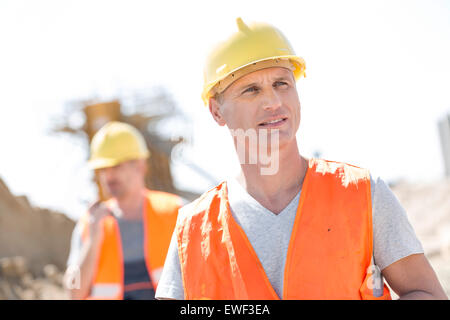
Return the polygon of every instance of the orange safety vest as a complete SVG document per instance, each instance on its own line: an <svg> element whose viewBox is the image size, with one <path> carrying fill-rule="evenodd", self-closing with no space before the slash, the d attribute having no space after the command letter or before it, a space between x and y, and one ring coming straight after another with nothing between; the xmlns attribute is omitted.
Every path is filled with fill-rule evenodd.
<svg viewBox="0 0 450 320"><path fill-rule="evenodd" d="M176 222L178 210L181 205L181 200L178 196L164 192L145 190L145 200L143 218L144 240L143 238L145 262L155 290L162 271L171 238ZM86 299L123 299L124 293L124 266L121 240L118 222L114 216L107 216L102 221L103 238L100 250L97 259L96 265L89 297ZM82 238L85 242L89 235L87 226L89 215L88 213L82 217ZM112 199L105 202L107 206L112 207L113 203Z"/></svg>
<svg viewBox="0 0 450 320"><path fill-rule="evenodd" d="M288 249L284 275L283 299L391 299L389 290L372 263L372 210L369 171L350 165L326 160L310 159L302 190ZM183 284L186 299L240 299L244 300L263 299L279 299L270 283L258 258L243 230L231 215L228 201L226 181L203 195L192 204L184 208L178 220L176 229Z"/></svg>

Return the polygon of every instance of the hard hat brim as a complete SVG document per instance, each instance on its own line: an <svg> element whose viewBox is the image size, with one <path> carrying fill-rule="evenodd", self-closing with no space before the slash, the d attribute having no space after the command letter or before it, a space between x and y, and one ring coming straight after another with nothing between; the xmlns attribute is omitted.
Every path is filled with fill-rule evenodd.
<svg viewBox="0 0 450 320"><path fill-rule="evenodd" d="M209 103L210 94L211 90L215 87L217 83L226 78L230 75L253 64L261 62L270 60L283 59L288 59L292 62L296 69L293 71L295 79L298 80L304 73L305 67L305 63L304 59L298 56L294 55L282 55L253 61L234 69L225 74L225 75L206 85L202 94L202 100L207 107ZM273 65L276 67L276 64Z"/></svg>
<svg viewBox="0 0 450 320"><path fill-rule="evenodd" d="M150 156L150 152L148 152L137 156L120 159L104 158L90 159L88 162L88 167L93 170L107 168L116 166L124 162L134 160L142 159L146 159Z"/></svg>

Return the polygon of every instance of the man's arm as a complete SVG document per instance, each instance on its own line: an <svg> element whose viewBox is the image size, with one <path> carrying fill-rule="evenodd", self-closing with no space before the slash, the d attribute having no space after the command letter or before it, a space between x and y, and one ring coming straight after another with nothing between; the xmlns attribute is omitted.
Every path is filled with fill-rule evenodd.
<svg viewBox="0 0 450 320"><path fill-rule="evenodd" d="M406 211L390 188L382 179L378 177L373 180L371 175L371 187L373 206L373 225L374 247L374 256L376 265L381 269L384 277L390 286L401 299L447 299L446 295L440 284L434 271L425 256L423 248L413 228L408 219Z"/></svg>
<svg viewBox="0 0 450 320"><path fill-rule="evenodd" d="M382 270L382 273L387 282L394 292L398 295L400 300L415 299L421 300L430 299L448 300L448 298L443 289L433 269L424 254L414 254L396 261Z"/></svg>
<svg viewBox="0 0 450 320"><path fill-rule="evenodd" d="M80 288L72 288L69 290L70 292L71 299L76 300L85 299L89 295L92 279L94 274L95 264L99 249L100 245L100 238L98 234L91 237L83 244L80 256L79 270L80 272Z"/></svg>
<svg viewBox="0 0 450 320"><path fill-rule="evenodd" d="M106 216L111 214L109 209L97 202L89 209L91 219L89 222L89 236L87 240L83 242L81 249L79 253L79 257L75 257L77 270L74 272L73 266L69 266L64 277L66 278L65 283L72 283L71 278L76 276L78 272L79 280L79 287L71 287L65 288L69 291L71 299L77 300L84 299L89 295L91 287L92 279L94 275L95 265L102 241L102 234L100 221ZM81 238L81 233L77 235Z"/></svg>

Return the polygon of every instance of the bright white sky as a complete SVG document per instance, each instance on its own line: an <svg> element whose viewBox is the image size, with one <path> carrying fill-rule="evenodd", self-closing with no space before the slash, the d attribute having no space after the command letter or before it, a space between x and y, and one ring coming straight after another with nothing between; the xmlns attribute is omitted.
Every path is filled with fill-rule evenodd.
<svg viewBox="0 0 450 320"><path fill-rule="evenodd" d="M34 1L0 0L0 176L14 193L27 195L33 204L62 211L75 218L85 209L86 201L94 200L95 190L90 182L91 173L85 166L86 150L74 140L48 133L52 118L59 114L67 101L97 97L108 101L121 93L148 90L155 85L163 85L173 93L178 104L192 119L193 136L192 147L184 152L189 158L219 180L237 171L238 163L227 130L216 126L200 100L203 60L210 46L236 28L234 19L240 15L245 21L262 21L271 23L283 31L298 54L306 60L307 78L298 82L302 111L302 121L298 135L300 151L308 157L316 150L320 150L324 158L346 162L365 167L388 181L402 178L413 181L428 181L442 178L444 170L436 121L450 111L450 1L441 0L415 1L215 1ZM179 187L201 191L213 186L196 176L183 165L175 165L173 172Z"/></svg>

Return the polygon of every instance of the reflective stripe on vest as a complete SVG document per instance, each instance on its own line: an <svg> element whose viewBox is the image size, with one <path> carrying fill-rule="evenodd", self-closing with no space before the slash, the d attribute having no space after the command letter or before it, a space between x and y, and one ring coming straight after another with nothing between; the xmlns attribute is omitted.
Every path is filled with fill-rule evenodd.
<svg viewBox="0 0 450 320"><path fill-rule="evenodd" d="M178 196L163 192L146 190L145 195L145 202L143 215L144 245L143 244L146 267L153 284L155 292L165 259L176 222L178 211L181 204L181 200ZM90 295L87 299L123 299L124 289L124 267L122 251L122 245L119 227L116 219L112 216L107 216L101 222L103 226L103 241L97 259ZM83 242L89 237L87 223L90 216L86 215L82 218L83 234ZM112 201L109 201L105 204L112 207Z"/></svg>
<svg viewBox="0 0 450 320"><path fill-rule="evenodd" d="M375 274L370 271L372 252L372 211L369 172L365 170L351 165L324 160L311 159L304 181L286 258L283 286L283 299L390 299L388 288L383 288L384 295L379 298L374 295L373 287ZM226 182L207 192L197 200L182 209L176 228L185 299L279 299L245 233L232 216L229 207Z"/></svg>
<svg viewBox="0 0 450 320"><path fill-rule="evenodd" d="M96 284L92 286L91 291L90 298L93 299L114 299L121 294L121 287L119 284L115 283L106 283L104 284Z"/></svg>
<svg viewBox="0 0 450 320"><path fill-rule="evenodd" d="M163 267L158 267L160 268L154 268L151 273L152 281L157 284L159 281L160 280L163 269ZM156 286L155 287L156 289Z"/></svg>

